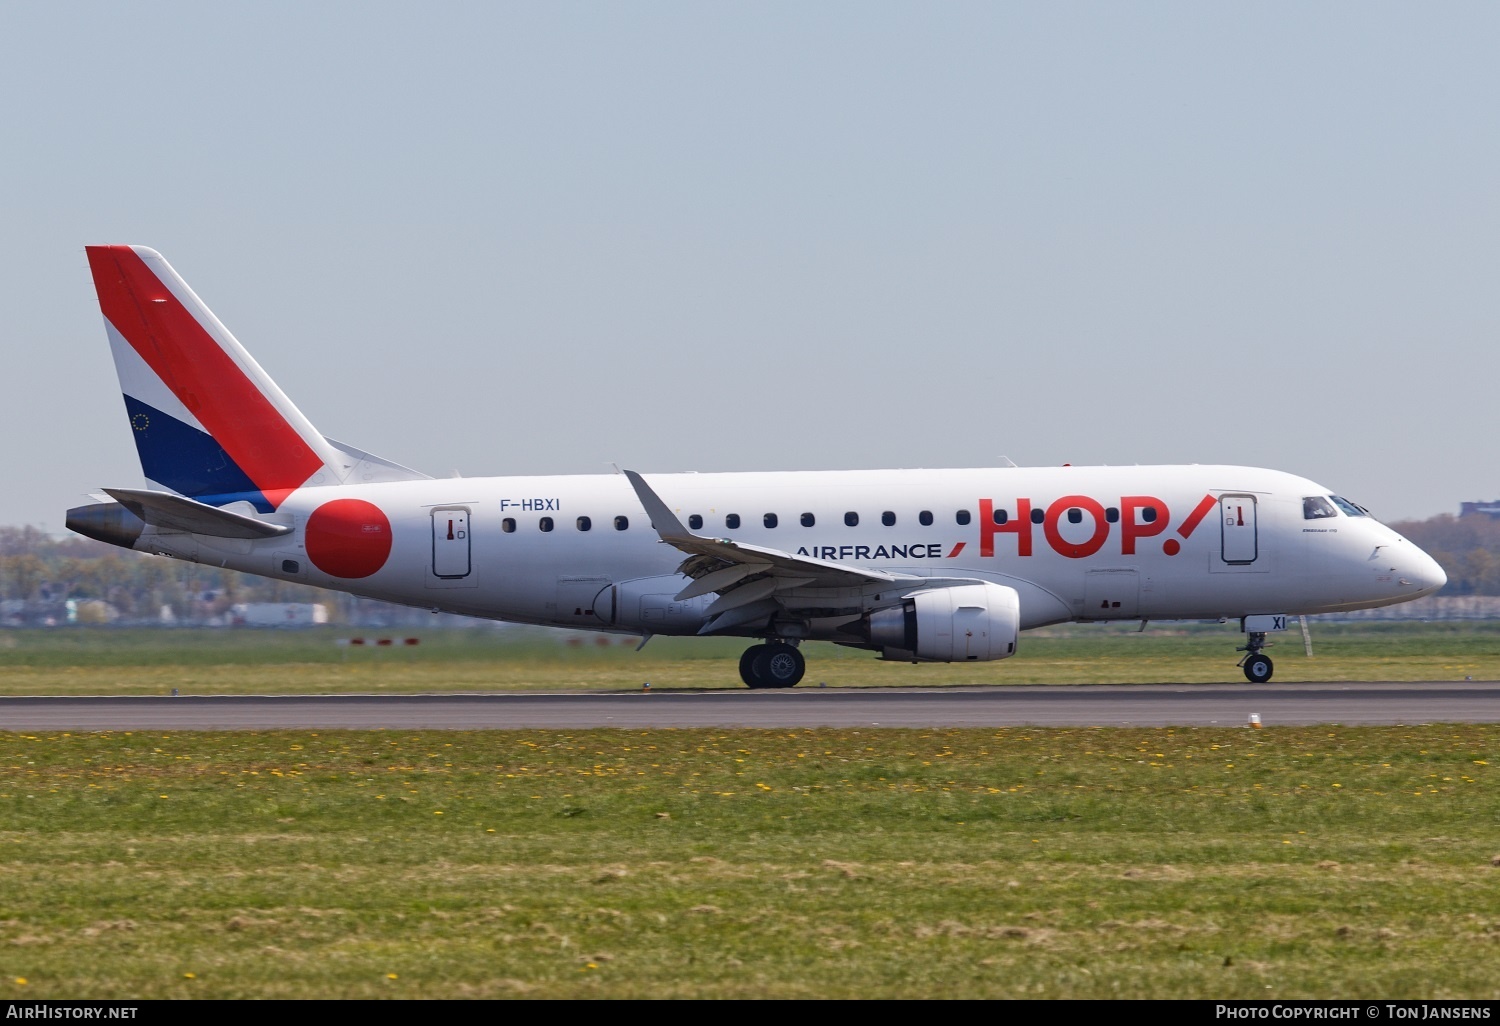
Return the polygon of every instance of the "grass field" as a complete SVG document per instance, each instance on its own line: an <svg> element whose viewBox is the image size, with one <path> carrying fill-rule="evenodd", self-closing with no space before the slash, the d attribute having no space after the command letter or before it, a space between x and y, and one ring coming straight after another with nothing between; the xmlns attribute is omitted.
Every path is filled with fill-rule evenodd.
<svg viewBox="0 0 1500 1026"><path fill-rule="evenodd" d="M65 629L0 632L0 694L165 694L175 687L182 693L349 693L639 688L647 680L654 689L740 688L736 661L746 642L735 639L653 639L644 651L635 652L635 639L569 636L556 632L475 630L385 631L384 637L419 636L416 647L347 647L336 644L348 631ZM1229 625L1173 625L1139 634L1128 628L1097 626L1045 629L1023 635L1017 657L996 663L962 665L885 663L867 653L822 643L808 644L808 684L850 687L973 684L1184 682L1242 681L1235 650L1244 638ZM1299 632L1282 635L1269 653L1276 659L1276 681L1500 679L1500 623L1315 624L1313 659L1306 656Z"/></svg>
<svg viewBox="0 0 1500 1026"><path fill-rule="evenodd" d="M382 732L0 735L0 997L1217 997L1500 998L1500 798L1496 726L1207 730Z"/></svg>
<svg viewBox="0 0 1500 1026"><path fill-rule="evenodd" d="M0 733L0 997L892 997L1500 998L1500 725L1388 728L472 732ZM654 641L645 652L482 631L423 632L420 647L357 651L335 645L339 632L83 631L0 632L0 687L6 694L546 689L735 687L739 643ZM857 652L811 645L809 682L856 685L1238 679L1229 628L1193 627L1141 636L1081 627L1026 636L1019 658L983 667L885 665ZM1500 632L1488 625L1316 626L1311 661L1294 634L1277 649L1279 679L1494 679L1500 675Z"/></svg>

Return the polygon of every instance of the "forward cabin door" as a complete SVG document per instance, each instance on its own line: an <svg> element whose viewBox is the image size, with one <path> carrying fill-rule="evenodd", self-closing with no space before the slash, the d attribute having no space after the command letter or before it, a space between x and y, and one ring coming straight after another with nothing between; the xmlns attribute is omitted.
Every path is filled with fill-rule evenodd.
<svg viewBox="0 0 1500 1026"><path fill-rule="evenodd" d="M469 512L467 508L450 507L434 509L432 513L433 548L432 559L432 574L439 579L455 580L468 577L471 571L471 546Z"/></svg>
<svg viewBox="0 0 1500 1026"><path fill-rule="evenodd" d="M1226 494L1219 500L1222 547L1222 559L1225 564L1246 565L1254 563L1258 557L1257 507L1254 495Z"/></svg>

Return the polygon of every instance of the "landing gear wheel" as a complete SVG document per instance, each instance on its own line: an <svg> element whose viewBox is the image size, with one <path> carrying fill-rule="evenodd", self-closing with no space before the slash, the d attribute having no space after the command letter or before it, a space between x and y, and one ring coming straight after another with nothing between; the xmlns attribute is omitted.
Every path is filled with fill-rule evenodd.
<svg viewBox="0 0 1500 1026"><path fill-rule="evenodd" d="M782 642L772 642L767 644L752 646L741 655L740 672L743 681L752 689L793 687L801 680L805 672L805 660L796 647Z"/></svg>
<svg viewBox="0 0 1500 1026"><path fill-rule="evenodd" d="M1271 679L1274 668L1272 660L1267 656L1260 654L1253 654L1245 659L1243 666L1244 674L1251 683L1266 683Z"/></svg>
<svg viewBox="0 0 1500 1026"><path fill-rule="evenodd" d="M753 671L766 688L789 688L794 686L803 678L805 671L805 659L796 647L782 642L773 642L763 646L753 662Z"/></svg>
<svg viewBox="0 0 1500 1026"><path fill-rule="evenodd" d="M755 672L754 667L754 662L765 646L761 645L755 645L745 650L739 660L739 672L743 682L751 689L758 689L766 686Z"/></svg>

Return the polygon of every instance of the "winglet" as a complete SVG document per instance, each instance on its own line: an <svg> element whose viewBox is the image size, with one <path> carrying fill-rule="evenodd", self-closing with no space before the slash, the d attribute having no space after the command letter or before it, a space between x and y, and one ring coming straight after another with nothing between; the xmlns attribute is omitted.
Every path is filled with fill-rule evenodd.
<svg viewBox="0 0 1500 1026"><path fill-rule="evenodd" d="M629 480L640 502L645 509L652 524L663 541L671 543L695 538L637 472L627 469L622 472Z"/></svg>

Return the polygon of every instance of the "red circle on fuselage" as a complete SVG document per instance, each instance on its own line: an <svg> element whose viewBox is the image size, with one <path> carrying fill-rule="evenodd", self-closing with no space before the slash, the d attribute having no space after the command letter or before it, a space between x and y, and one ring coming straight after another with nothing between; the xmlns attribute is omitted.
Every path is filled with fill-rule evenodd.
<svg viewBox="0 0 1500 1026"><path fill-rule="evenodd" d="M392 545L392 533L388 518L378 507L364 500L338 498L319 507L309 517L305 533L305 542L308 558L317 568L332 576L344 578L365 578L377 572L388 559Z"/></svg>

